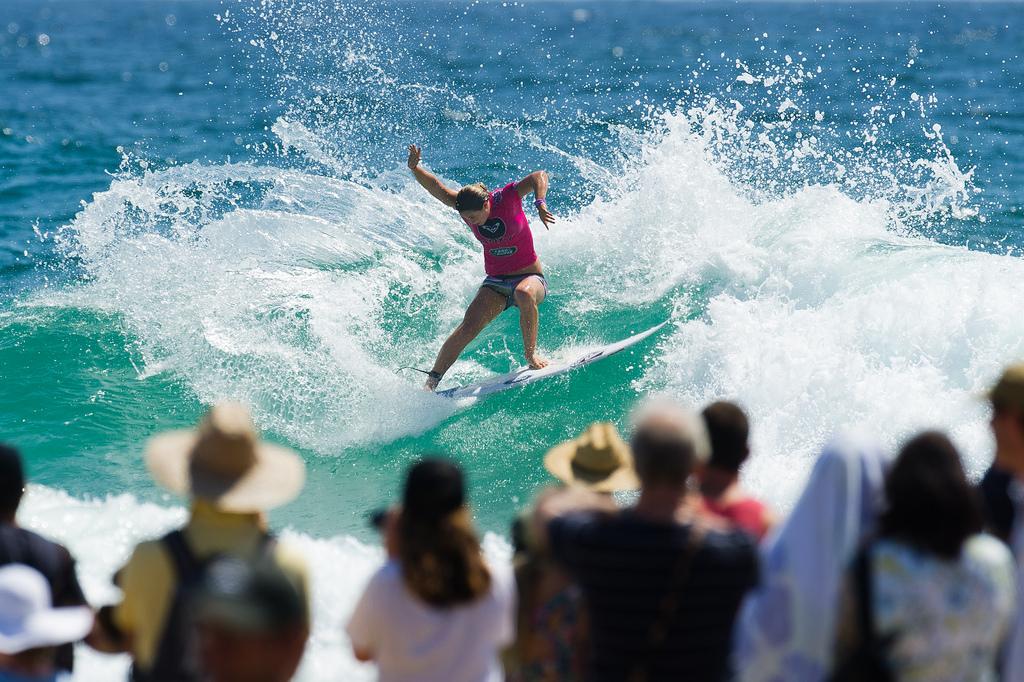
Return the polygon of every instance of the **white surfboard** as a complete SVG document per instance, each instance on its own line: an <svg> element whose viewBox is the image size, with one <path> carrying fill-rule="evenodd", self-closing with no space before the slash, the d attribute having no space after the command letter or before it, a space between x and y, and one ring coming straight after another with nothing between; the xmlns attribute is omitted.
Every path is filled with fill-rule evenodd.
<svg viewBox="0 0 1024 682"><path fill-rule="evenodd" d="M472 398L481 397L563 374L579 367L593 363L615 354L647 338L665 326L668 322L663 322L651 328L625 339L593 349L565 362L554 362L541 369L521 368L513 372L473 384L443 390L435 393L439 396L454 399Z"/></svg>

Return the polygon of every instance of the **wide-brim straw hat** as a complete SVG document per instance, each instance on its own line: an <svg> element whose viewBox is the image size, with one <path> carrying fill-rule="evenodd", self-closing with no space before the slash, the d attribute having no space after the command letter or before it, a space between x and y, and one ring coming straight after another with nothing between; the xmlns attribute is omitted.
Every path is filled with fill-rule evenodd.
<svg viewBox="0 0 1024 682"><path fill-rule="evenodd" d="M545 468L554 476L566 484L584 486L596 492L610 492L634 490L641 486L634 468L632 454L629 447L619 435L613 424L606 422L596 422L577 438L554 447L546 455L544 460Z"/></svg>
<svg viewBox="0 0 1024 682"><path fill-rule="evenodd" d="M164 487L177 494L205 500L224 511L243 513L259 512L278 507L294 499L302 489L305 479L305 464L294 450L261 441L247 409L236 403L225 402L212 407L197 429L166 432L149 439L145 453L146 463L155 480Z"/></svg>

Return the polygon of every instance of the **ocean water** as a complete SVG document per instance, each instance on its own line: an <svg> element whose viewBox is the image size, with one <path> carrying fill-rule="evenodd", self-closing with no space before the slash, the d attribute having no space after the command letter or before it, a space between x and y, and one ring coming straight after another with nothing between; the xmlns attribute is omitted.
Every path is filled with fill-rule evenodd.
<svg viewBox="0 0 1024 682"><path fill-rule="evenodd" d="M168 0L6 0L0 14L0 435L23 449L35 482L21 520L67 542L78 556L86 590L97 603L117 598L108 578L139 539L156 535L183 519L182 502L156 489L141 463L142 444L155 431L192 424L218 398L246 401L269 438L301 450L310 471L303 497L272 515L272 524L305 549L314 570L317 625L302 671L303 680L366 679L372 672L351 660L341 629L363 582L382 557L365 512L395 498L405 466L421 452L447 452L467 465L475 513L492 557L506 557L508 521L548 479L540 464L545 449L601 418L621 424L640 396L663 391L696 406L719 397L737 398L752 414L754 457L743 474L748 484L784 512L793 501L823 441L836 429L867 426L890 448L918 427L948 429L977 475L992 450L980 393L1008 361L1024 357L1020 286L1024 278L1024 85L1022 5L1010 3L338 2ZM532 220L552 292L542 308L540 347L556 358L670 320L665 330L634 349L576 373L463 406L418 391L420 377L399 367L427 366L483 277L478 247L456 218L417 187L403 164L408 142L422 144L426 164L454 185L482 181L493 187L545 167L552 177L549 205L560 221L548 232ZM476 340L445 382L472 381L522 363L517 318L507 312ZM81 680L114 680L126 661L83 653Z"/></svg>

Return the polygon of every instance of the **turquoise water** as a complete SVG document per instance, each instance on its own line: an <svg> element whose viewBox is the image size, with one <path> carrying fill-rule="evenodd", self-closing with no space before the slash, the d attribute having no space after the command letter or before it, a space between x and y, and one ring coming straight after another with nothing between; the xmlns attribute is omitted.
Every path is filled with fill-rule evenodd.
<svg viewBox="0 0 1024 682"><path fill-rule="evenodd" d="M1024 356L1020 315L1024 117L1020 4L513 2L259 3L12 0L0 27L0 293L0 435L23 448L36 482L26 521L67 540L81 557L89 595L106 599L108 578L133 542L180 520L179 502L154 487L140 461L144 440L157 430L193 424L211 401L230 397L249 403L268 437L301 450L310 471L304 496L272 516L317 563L318 634L303 679L326 679L331 668L365 676L344 653L339 626L377 555L364 513L394 498L405 464L422 452L446 452L467 463L474 506L491 553L502 555L508 519L548 480L539 463L547 448L600 418L622 423L639 396L661 390L695 405L723 396L739 399L753 416L755 455L744 474L749 485L784 510L791 503L824 439L835 429L865 424L889 445L924 425L949 429L977 473L991 451L983 407L974 397L1010 359ZM404 147L421 143L427 165L455 185L480 180L495 186L544 167L552 176L549 204L561 221L549 232L532 223L553 291L542 308L541 348L557 358L671 320L660 334L627 352L570 375L460 407L418 391L419 377L397 368L428 365L483 277L476 244L455 218L415 185L404 166ZM517 318L507 312L474 343L446 381L462 384L521 364ZM85 678L106 679L122 663L89 658Z"/></svg>

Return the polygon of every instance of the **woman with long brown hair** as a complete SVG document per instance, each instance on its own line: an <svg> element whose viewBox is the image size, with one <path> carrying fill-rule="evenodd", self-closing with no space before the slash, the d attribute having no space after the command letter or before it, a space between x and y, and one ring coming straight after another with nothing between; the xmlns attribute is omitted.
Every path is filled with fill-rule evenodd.
<svg viewBox="0 0 1024 682"><path fill-rule="evenodd" d="M346 627L357 659L376 662L381 681L497 682L503 678L497 653L514 638L515 587L510 569L486 563L466 505L462 471L454 464L444 459L430 458L416 463L407 474L401 507L389 511L383 522L389 560L371 579Z"/></svg>
<svg viewBox="0 0 1024 682"><path fill-rule="evenodd" d="M976 494L967 478L958 452L947 436L938 432L923 432L904 444L885 480L885 490L888 506L880 518L877 536L860 550L849 570L839 609L837 680L860 679L930 682L995 680L995 665L1015 607L1014 561L1007 547L995 538L982 534L982 516Z"/></svg>

